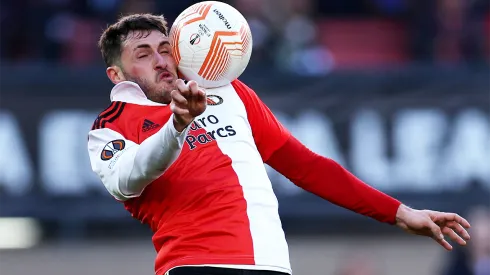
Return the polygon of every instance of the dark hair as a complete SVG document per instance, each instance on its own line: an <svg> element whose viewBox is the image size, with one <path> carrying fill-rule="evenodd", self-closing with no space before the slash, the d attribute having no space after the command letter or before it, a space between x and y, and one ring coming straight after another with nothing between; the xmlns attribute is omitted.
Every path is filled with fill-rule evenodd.
<svg viewBox="0 0 490 275"><path fill-rule="evenodd" d="M167 22L163 15L156 15L145 13L147 14L133 14L122 17L115 23L109 26L102 34L99 40L98 45L105 63L107 66L111 66L117 63L120 59L122 49L121 46L131 31L139 31L138 36L142 37L149 34L151 31L156 30L168 36L168 31Z"/></svg>

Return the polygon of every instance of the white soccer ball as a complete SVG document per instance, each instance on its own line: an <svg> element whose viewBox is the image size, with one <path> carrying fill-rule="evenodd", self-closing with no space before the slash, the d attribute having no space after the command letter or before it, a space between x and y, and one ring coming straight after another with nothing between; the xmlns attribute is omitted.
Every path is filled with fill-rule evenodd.
<svg viewBox="0 0 490 275"><path fill-rule="evenodd" d="M248 23L242 14L232 6L218 1L205 1L193 5L182 12L177 18L171 28L169 37L173 52L180 74L187 80L195 80L202 88L214 88L226 85L240 76L248 65L252 51L252 36Z"/></svg>

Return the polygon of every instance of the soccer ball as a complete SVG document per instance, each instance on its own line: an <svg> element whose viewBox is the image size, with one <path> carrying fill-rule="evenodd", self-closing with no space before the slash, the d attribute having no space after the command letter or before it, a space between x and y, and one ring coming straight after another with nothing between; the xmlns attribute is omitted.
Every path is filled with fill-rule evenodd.
<svg viewBox="0 0 490 275"><path fill-rule="evenodd" d="M218 1L205 1L190 6L179 15L171 27L169 37L175 59L177 63L179 72L184 79L196 81L202 88L214 88L224 86L239 77L248 65L252 51L252 38L249 26L243 15L232 6Z"/></svg>

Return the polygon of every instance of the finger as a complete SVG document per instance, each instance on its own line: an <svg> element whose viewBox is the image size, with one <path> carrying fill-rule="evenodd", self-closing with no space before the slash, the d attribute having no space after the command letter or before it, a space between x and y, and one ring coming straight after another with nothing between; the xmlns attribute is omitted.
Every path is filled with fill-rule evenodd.
<svg viewBox="0 0 490 275"><path fill-rule="evenodd" d="M196 94L197 95L199 87L196 81L191 80L191 81L188 82L187 85L189 89L192 94Z"/></svg>
<svg viewBox="0 0 490 275"><path fill-rule="evenodd" d="M458 215L455 216L457 216L457 220L456 221L465 228L471 228L471 224L464 218Z"/></svg>
<svg viewBox="0 0 490 275"><path fill-rule="evenodd" d="M187 106L188 102L186 98L178 91L177 90L173 90L171 93L171 95L172 101L176 103L176 105L180 106L181 107Z"/></svg>
<svg viewBox="0 0 490 275"><path fill-rule="evenodd" d="M446 249L446 250L450 251L454 248L444 239L436 239L437 244L438 243Z"/></svg>
<svg viewBox="0 0 490 275"><path fill-rule="evenodd" d="M437 240L443 240L444 238L443 233L442 235L441 229L437 224L431 221L428 226L430 228L433 238Z"/></svg>
<svg viewBox="0 0 490 275"><path fill-rule="evenodd" d="M188 97L190 94L189 88L184 82L182 79L177 79L176 84L176 86L178 90L184 97Z"/></svg>
<svg viewBox="0 0 490 275"><path fill-rule="evenodd" d="M471 226L469 222L468 221L457 214L453 213L439 213L437 220L441 222L445 222L454 221L460 224L465 228L470 228Z"/></svg>
<svg viewBox="0 0 490 275"><path fill-rule="evenodd" d="M189 110L185 108L182 108L178 106L173 103L171 103L171 111L176 115L187 115L189 114Z"/></svg>
<svg viewBox="0 0 490 275"><path fill-rule="evenodd" d="M429 227L433 235L433 239L447 250L452 250L452 246L445 240L440 228L437 224L431 221L429 224Z"/></svg>
<svg viewBox="0 0 490 275"><path fill-rule="evenodd" d="M193 81L190 85L189 87L191 95L192 100L199 102L200 102L199 87L197 83Z"/></svg>
<svg viewBox="0 0 490 275"><path fill-rule="evenodd" d="M206 94L204 90L200 89L199 88L197 95L197 100L200 102L204 101L205 103L206 101Z"/></svg>
<svg viewBox="0 0 490 275"><path fill-rule="evenodd" d="M444 227L442 230L443 234L444 234L450 238L450 239L454 241L460 245L466 245L466 241L462 238L452 229L448 227Z"/></svg>
<svg viewBox="0 0 490 275"><path fill-rule="evenodd" d="M451 228L466 241L470 240L470 236L466 229L460 224L456 222L450 222L446 224L446 226Z"/></svg>

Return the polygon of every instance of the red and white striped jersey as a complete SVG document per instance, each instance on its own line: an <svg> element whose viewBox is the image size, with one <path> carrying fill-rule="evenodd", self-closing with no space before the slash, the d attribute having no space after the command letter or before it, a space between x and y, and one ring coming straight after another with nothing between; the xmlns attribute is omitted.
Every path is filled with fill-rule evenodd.
<svg viewBox="0 0 490 275"><path fill-rule="evenodd" d="M123 82L116 85L111 92L111 106L100 114L89 134L88 146L92 168L97 173L108 190L117 200L121 201L133 217L150 226L154 233L152 238L157 254L155 265L156 273L160 275L177 266L192 265L232 266L291 273L287 244L278 213L278 203L263 163L290 138L290 133L282 126L254 92L240 81L236 80L229 85L207 91L208 107L182 134L173 129L172 114L169 106L153 102L147 99L139 86L131 82ZM147 186L141 193L128 196L121 186L132 181L141 181Z"/></svg>

